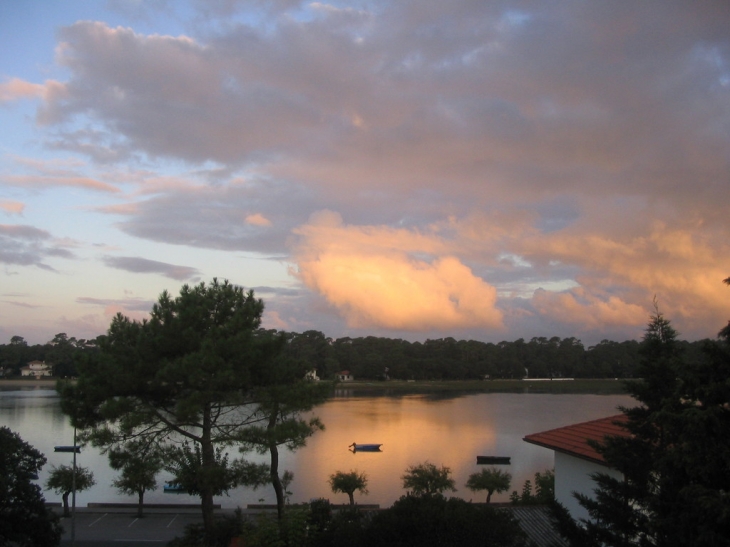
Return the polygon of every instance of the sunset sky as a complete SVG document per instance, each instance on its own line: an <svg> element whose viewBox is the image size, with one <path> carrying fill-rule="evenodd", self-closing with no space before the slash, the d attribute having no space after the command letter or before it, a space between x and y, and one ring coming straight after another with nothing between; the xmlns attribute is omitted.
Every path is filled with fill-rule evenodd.
<svg viewBox="0 0 730 547"><path fill-rule="evenodd" d="M641 337L655 299L685 340L712 337L730 320L730 288L721 282L730 275L730 3L726 0L607 2L524 0L382 0L302 2L294 0L27 0L0 4L0 344L19 334L30 343L44 343L60 332L83 339L103 334L117 311L141 320L162 291L218 277L254 290L265 301L264 327L293 331L319 330L332 337L373 335L412 340L447 337L490 341L575 336L587 344Z"/></svg>

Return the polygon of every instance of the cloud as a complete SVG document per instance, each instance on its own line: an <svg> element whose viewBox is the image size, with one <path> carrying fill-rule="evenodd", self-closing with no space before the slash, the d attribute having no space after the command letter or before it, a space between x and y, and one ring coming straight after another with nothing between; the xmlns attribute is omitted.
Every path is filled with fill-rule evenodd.
<svg viewBox="0 0 730 547"><path fill-rule="evenodd" d="M0 209L4 210L6 213L11 214L22 215L25 208L25 204L24 203L12 200L0 200Z"/></svg>
<svg viewBox="0 0 730 547"><path fill-rule="evenodd" d="M7 303L7 304L19 307L30 309L36 309L40 307L41 306L26 303L8 300L3 300L3 302Z"/></svg>
<svg viewBox="0 0 730 547"><path fill-rule="evenodd" d="M74 187L110 193L117 193L121 191L115 186L100 180L92 176L87 176L84 172L86 165L78 160L41 160L19 157L14 157L15 165L31 173L7 173L3 175L2 182L7 185L29 188Z"/></svg>
<svg viewBox="0 0 730 547"><path fill-rule="evenodd" d="M144 319L148 319L153 306L156 302L149 300L131 297L122 299L85 297L79 297L75 300L80 304L103 308L104 317L107 325L110 320L119 313L132 319L140 321ZM85 318L94 318L91 322L97 325L96 332L101 332L107 327L97 328L100 324L99 317L95 315L86 315Z"/></svg>
<svg viewBox="0 0 730 547"><path fill-rule="evenodd" d="M263 215L259 213L257 213L246 216L245 221L248 224L256 226L261 226L263 227L271 225L271 221Z"/></svg>
<svg viewBox="0 0 730 547"><path fill-rule="evenodd" d="M522 334L550 327L562 333L594 333L626 323L634 330L655 294L682 332L708 336L726 319L722 279L728 276L730 217L726 213L730 71L729 12L725 1L620 3L565 2L555 5L533 0L517 3L430 0L370 4L353 9L348 3L197 1L197 19L186 19L186 35L170 36L85 20L60 29L57 61L66 81L35 84L14 78L0 85L0 100L38 99L37 128L47 149L90 161L40 162L19 159L1 183L28 189L63 187L96 192L93 211L110 214L123 234L151 242L264 255L296 264L296 278L309 289L301 294L272 294L278 324L345 329L337 313L354 329L444 334L436 329L472 329L484 338L506 325ZM51 239L30 239L12 238L23 259L35 264L64 249ZM187 276L190 272L137 262L109 264L121 269ZM165 2L156 5L171 15L176 8ZM146 17L153 4L132 11Z"/></svg>
<svg viewBox="0 0 730 547"><path fill-rule="evenodd" d="M421 330L479 327L497 329L502 327L502 313L495 308L496 289L477 277L455 257L447 255L428 259L415 258L417 254L426 255L442 249L442 242L427 235L381 227L344 226L337 214L324 212L314 216L311 223L294 230L302 239L295 245L294 254L298 276L307 287L318 292L346 318L349 325L358 328L369 327L416 331Z"/></svg>
<svg viewBox="0 0 730 547"><path fill-rule="evenodd" d="M286 252L286 241L293 227L306 221L310 210L316 205L316 196L306 188L284 182L262 181L252 181L243 185L234 183L225 185L177 185L173 187L157 186L155 194L145 200L98 209L103 212L126 215L117 226L127 234L149 240L201 248L281 254Z"/></svg>
<svg viewBox="0 0 730 547"><path fill-rule="evenodd" d="M26 187L55 187L60 186L77 187L106 192L119 192L118 188L92 178L84 177L51 177L37 176L15 175L6 175L3 180L7 185Z"/></svg>
<svg viewBox="0 0 730 547"><path fill-rule="evenodd" d="M179 281L188 280L197 280L201 272L195 268L170 264L152 260L136 257L116 257L106 256L103 260L106 265L110 267L136 273L157 273Z"/></svg>
<svg viewBox="0 0 730 547"><path fill-rule="evenodd" d="M606 296L602 299L581 287L564 292L549 292L538 288L532 299L532 304L538 312L562 323L574 325L584 331L589 331L622 326L637 326L644 325L647 320L647 307L625 302L615 296Z"/></svg>
<svg viewBox="0 0 730 547"><path fill-rule="evenodd" d="M646 323L654 295L658 298L663 310L687 336L700 336L725 320L727 313L727 292L720 282L730 269L730 247L722 231L700 231L689 223L671 227L660 221L653 221L643 230L626 236L587 232L588 226L578 226L561 231L520 240L515 246L526 258L549 270L549 263L570 264L577 268L576 280L581 287L553 294L543 291L535 292L533 303L538 312L573 325L580 325L587 329L624 322L628 325Z"/></svg>
<svg viewBox="0 0 730 547"><path fill-rule="evenodd" d="M13 78L3 83L0 83L0 102L8 102L21 99L34 98L40 98L44 96L45 92L45 87L40 84L34 84L17 78Z"/></svg>
<svg viewBox="0 0 730 547"><path fill-rule="evenodd" d="M54 241L49 232L27 225L14 225L0 224L0 263L13 264L23 266L34 266L51 271L56 270L52 267L43 260L54 257L70 259L75 257L72 253Z"/></svg>

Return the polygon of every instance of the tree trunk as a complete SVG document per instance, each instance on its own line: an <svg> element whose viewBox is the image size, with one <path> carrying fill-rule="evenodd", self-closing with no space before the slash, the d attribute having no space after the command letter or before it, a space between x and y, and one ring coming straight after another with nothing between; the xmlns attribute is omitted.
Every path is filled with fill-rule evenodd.
<svg viewBox="0 0 730 547"><path fill-rule="evenodd" d="M492 491L488 491L486 502L488 504L489 504L491 499Z"/></svg>
<svg viewBox="0 0 730 547"><path fill-rule="evenodd" d="M285 504L284 491L278 472L278 464L279 460L278 447L272 442L269 447L270 451L271 459L270 475L272 484L276 495L277 505L277 516L280 521L283 517Z"/></svg>
<svg viewBox="0 0 730 547"><path fill-rule="evenodd" d="M143 504L144 494L145 490L141 488L138 492L138 518L143 518Z"/></svg>
<svg viewBox="0 0 730 547"><path fill-rule="evenodd" d="M203 425L201 435L201 448L202 464L201 475L203 478L202 484L199 484L204 531L206 539L206 545L212 546L214 542L214 527L215 529L213 494L213 489L209 483L211 475L208 471L213 469L215 465L215 452L213 444L211 440L211 412L210 405L204 405L203 416Z"/></svg>
<svg viewBox="0 0 730 547"><path fill-rule="evenodd" d="M354 491L350 491L352 492L347 492L350 501L350 505L354 505L355 504L354 499Z"/></svg>
<svg viewBox="0 0 730 547"><path fill-rule="evenodd" d="M278 416L278 404L275 404L270 416L267 428L270 435L269 440L270 464L270 475L272 484L275 492L277 503L277 516L280 521L283 517L285 504L284 491L278 472L279 460L278 446L274 437L274 432Z"/></svg>
<svg viewBox="0 0 730 547"><path fill-rule="evenodd" d="M71 492L69 491L62 494L62 498L64 510L64 512L63 516L66 518L70 517L69 507L68 502L68 498Z"/></svg>

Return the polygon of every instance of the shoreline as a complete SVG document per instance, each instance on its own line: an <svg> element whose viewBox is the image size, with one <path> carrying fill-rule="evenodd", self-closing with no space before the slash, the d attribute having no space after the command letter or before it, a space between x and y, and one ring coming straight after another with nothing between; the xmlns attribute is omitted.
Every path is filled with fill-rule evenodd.
<svg viewBox="0 0 730 547"><path fill-rule="evenodd" d="M624 379L526 379L522 380L510 379L493 379L491 380L459 380L409 381L399 380L377 381L353 381L337 383L334 388L336 393L347 391L366 393L395 393L408 394L448 392L481 393L488 393L493 392L575 394L625 394Z"/></svg>
<svg viewBox="0 0 730 547"><path fill-rule="evenodd" d="M33 379L29 378L13 378L15 379L2 378L0 381L0 387L39 387L55 389L58 379L54 378Z"/></svg>
<svg viewBox="0 0 730 547"><path fill-rule="evenodd" d="M341 382L334 385L334 393L346 391L373 393L379 392L408 394L446 392L484 393L495 392L563 393L604 394L621 394L626 393L622 379L526 379L522 380L495 379L491 380L459 380L409 381L399 380L377 381L359 381ZM0 388L30 388L55 389L58 379L54 378L33 379L29 378L1 378Z"/></svg>

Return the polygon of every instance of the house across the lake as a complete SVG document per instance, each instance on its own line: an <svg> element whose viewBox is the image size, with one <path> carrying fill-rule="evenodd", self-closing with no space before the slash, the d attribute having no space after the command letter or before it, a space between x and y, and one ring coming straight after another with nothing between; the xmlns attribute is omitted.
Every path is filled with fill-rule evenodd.
<svg viewBox="0 0 730 547"><path fill-rule="evenodd" d="M596 484L590 476L595 473L603 473L618 479L622 479L622 474L608 466L602 456L587 441L601 442L608 436L627 436L628 432L620 425L626 422L626 415L620 414L601 419L576 424L529 435L524 437L525 441L554 451L555 492L556 500L566 507L574 519L589 519L588 513L578 502L572 493L577 492L591 498L595 497Z"/></svg>
<svg viewBox="0 0 730 547"><path fill-rule="evenodd" d="M43 361L31 361L27 366L21 367L21 376L27 377L32 376L38 378L46 376L50 377L52 374L52 368Z"/></svg>
<svg viewBox="0 0 730 547"><path fill-rule="evenodd" d="M341 371L336 374L336 380L340 382L349 382L354 380L354 378L348 369L343 371Z"/></svg>

